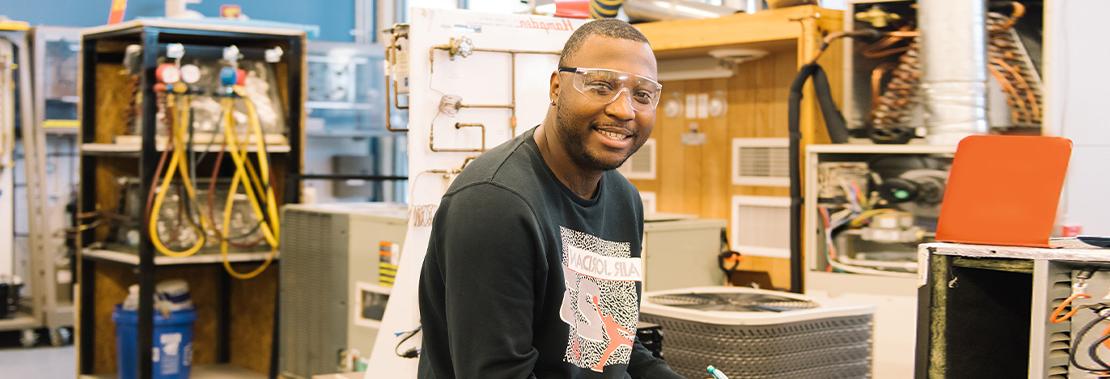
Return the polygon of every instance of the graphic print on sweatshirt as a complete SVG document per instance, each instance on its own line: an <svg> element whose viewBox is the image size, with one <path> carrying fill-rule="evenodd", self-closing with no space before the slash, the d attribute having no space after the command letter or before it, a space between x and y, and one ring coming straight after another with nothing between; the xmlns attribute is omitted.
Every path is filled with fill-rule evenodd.
<svg viewBox="0 0 1110 379"><path fill-rule="evenodd" d="M560 226L563 253L562 258L566 288L560 310L560 318L570 326L565 360L578 367L602 372L607 365L628 364L636 331L635 326L638 319L638 296L635 284L642 280L641 258L631 258L629 242L613 242L585 233Z"/></svg>

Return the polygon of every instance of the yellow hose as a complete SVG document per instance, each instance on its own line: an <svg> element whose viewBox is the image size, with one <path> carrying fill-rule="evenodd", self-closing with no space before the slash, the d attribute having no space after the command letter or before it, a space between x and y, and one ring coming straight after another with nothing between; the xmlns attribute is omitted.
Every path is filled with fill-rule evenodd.
<svg viewBox="0 0 1110 379"><path fill-rule="evenodd" d="M241 180L246 182L243 186L253 213L261 222L260 228L267 243L271 246L271 250L261 265L252 271L244 273L235 270L228 258L229 245L226 236L221 239L220 248L223 265L228 274L238 279L251 279L261 274L272 262L278 250L279 234L279 221L275 194L270 184L268 155L263 141L264 135L252 102L241 91L237 91L244 102L248 115L248 127L247 136L254 136L257 149L256 155L259 166L257 171L247 159L249 150L237 137L233 115L235 101L231 98L225 98L220 101L225 113L224 123L225 143L236 167L227 196L222 220L224 233L229 233L231 216L235 197ZM270 218L265 217L261 208L258 195L266 196L267 204L265 212Z"/></svg>
<svg viewBox="0 0 1110 379"><path fill-rule="evenodd" d="M200 226L190 223L198 235L196 242L190 247L181 251L174 250L165 245L159 235L157 226L160 212L166 195L175 175L179 172L189 200L192 204L196 204L196 190L188 174L186 151L185 145L186 131L189 121L189 98L185 95L178 101L173 94L167 94L167 105L174 104L172 110L175 114L172 118L171 130L173 145L166 147L174 150L166 172L159 188L150 212L149 234L154 247L162 254L173 257L187 257L196 254L206 243L207 220L203 217L199 217L201 224ZM182 207L181 212L187 212L186 217L192 217L191 210ZM170 112L172 108L167 107L166 111ZM181 102L180 106L174 102Z"/></svg>

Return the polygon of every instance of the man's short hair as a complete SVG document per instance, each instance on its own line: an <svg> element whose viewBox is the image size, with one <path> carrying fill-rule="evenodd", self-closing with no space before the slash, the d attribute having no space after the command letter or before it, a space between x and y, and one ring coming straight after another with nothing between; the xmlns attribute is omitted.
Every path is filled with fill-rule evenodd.
<svg viewBox="0 0 1110 379"><path fill-rule="evenodd" d="M581 48L582 44L591 36L597 35L612 38L629 40L646 43L649 43L648 39L637 29L626 22L616 19L600 19L586 23L573 32L565 44L560 56L559 62L559 66L566 66L566 61Z"/></svg>

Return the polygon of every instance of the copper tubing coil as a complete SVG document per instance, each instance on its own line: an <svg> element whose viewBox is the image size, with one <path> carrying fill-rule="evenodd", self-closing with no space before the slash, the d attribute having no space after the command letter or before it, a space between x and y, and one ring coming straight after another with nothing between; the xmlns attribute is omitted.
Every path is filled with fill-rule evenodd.
<svg viewBox="0 0 1110 379"><path fill-rule="evenodd" d="M870 115L873 128L888 128L908 123L913 109L918 102L920 83L922 77L921 62L918 55L919 47L917 38L913 38L906 47L906 51L899 56L897 64L890 68L894 64L881 65L872 70L872 107ZM890 78L882 92L878 91L883 77L889 75Z"/></svg>
<svg viewBox="0 0 1110 379"><path fill-rule="evenodd" d="M1012 29L1025 10L1021 4L1014 2L1013 11L1009 16L993 13L988 14L988 29L990 36L988 47L988 70L1000 83L1007 98L1007 103L1011 105L1011 121L1018 124L1040 124L1042 120L1042 102L1039 88L1034 88L1034 81L1030 75L1035 74L1035 70L1020 56L1015 33Z"/></svg>
<svg viewBox="0 0 1110 379"><path fill-rule="evenodd" d="M917 103L922 73L918 55L917 32L904 27L898 31L884 33L887 37L871 45L860 54L868 58L878 59L900 54L897 64L888 63L877 66L871 73L872 104L871 119L874 128L890 127L907 123L912 110ZM1023 5L1014 2L1012 12L1009 16L996 13L988 14L989 41L988 46L988 71L1000 83L1010 108L1011 121L1020 124L1040 124L1042 117L1042 102L1039 88L1033 88L1035 82L1030 75L1036 73L1021 56L1012 28L1025 12ZM894 47L906 40L911 41L907 46ZM881 83L886 76L890 78L884 88Z"/></svg>
<svg viewBox="0 0 1110 379"><path fill-rule="evenodd" d="M1007 95L1006 99L1007 103L1010 107L1010 116L1012 120L1016 120L1023 119L1023 116L1026 111L1026 104L1023 102L1014 102L1015 96L1011 95L1016 92L1006 75L999 70L994 63L994 60L990 60L992 61L988 68L989 73L999 82L1002 89Z"/></svg>

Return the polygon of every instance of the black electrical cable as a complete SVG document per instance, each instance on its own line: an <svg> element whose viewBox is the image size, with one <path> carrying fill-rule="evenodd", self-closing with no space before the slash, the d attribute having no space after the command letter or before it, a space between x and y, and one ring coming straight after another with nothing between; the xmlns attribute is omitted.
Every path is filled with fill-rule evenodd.
<svg viewBox="0 0 1110 379"><path fill-rule="evenodd" d="M401 346L415 335L420 333L422 329L422 325L410 331L405 332L406 336L401 339L395 346L395 354L399 357L407 359L417 358L419 356L420 350L419 348L411 348L402 353L399 350Z"/></svg>
<svg viewBox="0 0 1110 379"><path fill-rule="evenodd" d="M1107 313L1107 316L1102 315L1099 310L1091 309L1096 315L1096 317L1082 327L1072 340L1069 349L1069 362L1075 367L1090 372L1103 372L1107 370L1102 369L1085 367L1077 362L1075 354L1079 345L1081 344L1083 338L1094 326L1110 317L1110 313ZM1092 346L1098 346L1098 343Z"/></svg>
<svg viewBox="0 0 1110 379"><path fill-rule="evenodd" d="M1110 370L1110 366L1098 355L1098 350L1101 344L1110 339L1110 334L1106 334L1101 337L1095 342L1089 346L1088 351L1088 355L1093 361L1101 366L1106 370Z"/></svg>

